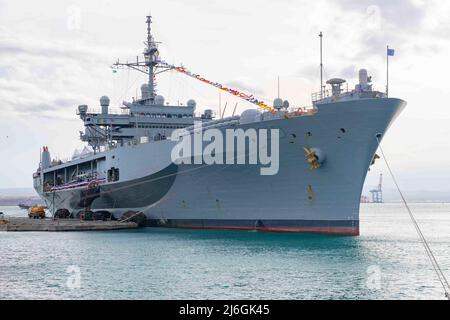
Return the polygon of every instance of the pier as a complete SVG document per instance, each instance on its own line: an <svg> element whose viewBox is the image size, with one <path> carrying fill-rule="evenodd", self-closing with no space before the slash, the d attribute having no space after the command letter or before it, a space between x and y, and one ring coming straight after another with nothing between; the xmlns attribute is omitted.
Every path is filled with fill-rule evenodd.
<svg viewBox="0 0 450 320"><path fill-rule="evenodd" d="M0 220L0 231L20 232L21 231L51 231L55 232L70 231L103 231L114 230L133 229L138 228L138 224L131 221L122 222L118 221L88 221L76 219L31 219L24 217L9 217Z"/></svg>

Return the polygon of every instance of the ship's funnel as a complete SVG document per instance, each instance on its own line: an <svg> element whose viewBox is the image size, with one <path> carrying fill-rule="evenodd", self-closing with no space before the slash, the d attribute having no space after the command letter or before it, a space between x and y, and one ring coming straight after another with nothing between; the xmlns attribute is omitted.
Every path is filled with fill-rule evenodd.
<svg viewBox="0 0 450 320"><path fill-rule="evenodd" d="M44 146L43 149L41 157L41 165L42 169L46 169L50 167L51 165L51 159L49 151L47 146Z"/></svg>

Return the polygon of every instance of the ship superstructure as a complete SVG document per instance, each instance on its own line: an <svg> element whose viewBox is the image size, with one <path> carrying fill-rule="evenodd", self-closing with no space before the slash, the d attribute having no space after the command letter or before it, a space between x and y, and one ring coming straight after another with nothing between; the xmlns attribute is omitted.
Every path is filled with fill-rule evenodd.
<svg viewBox="0 0 450 320"><path fill-rule="evenodd" d="M159 56L157 44L151 34L151 16L147 20L147 37L144 59L131 63L114 63L114 68L126 67L148 74L148 83L141 85L141 96L130 102L124 102L121 114L116 114L109 111L109 97L103 96L100 100L101 112L92 112L88 106L80 105L77 112L86 127L79 137L92 148L66 162L51 160L48 148L44 146L39 167L33 176L35 188L53 213L64 211L74 218L87 211L108 212L118 218L129 212L144 212L150 226L198 228L212 228L319 233L353 235L359 234L359 208L362 186L378 145L377 138L381 139L390 125L405 106L405 102L372 89L371 79L365 69L360 70L358 84L352 89L342 89L345 80L337 78L329 79L330 91L322 89L312 96L313 104L310 108L292 108L287 101L277 98L267 112L250 109L237 116L214 119L212 110L208 109L196 116L196 101L191 99L183 106L168 105L155 89L155 77L158 73L179 68L163 62ZM183 129L193 137L196 130L195 121L202 122L202 131L213 128L223 132L227 129L278 129L280 133L279 148L279 169L276 175L265 176L260 174L261 165L174 163L171 154L176 142L170 138L174 130ZM255 99L254 104L266 106Z"/></svg>
<svg viewBox="0 0 450 320"><path fill-rule="evenodd" d="M90 113L87 105L79 105L78 114L83 121L86 129L80 136L81 140L86 142L97 152L102 150L106 147L114 147L118 144L123 145L129 143L139 143L143 141L158 141L163 140L170 136L173 130L183 128L193 124L196 105L195 99L188 100L186 106L175 106L166 104L163 96L157 94L155 86L155 78L157 74L167 71L173 68L160 60L158 46L151 33L151 16L147 16L147 36L146 47L143 53L144 60L137 58L136 62L122 63L118 61L113 65L114 71L119 68L130 68L148 75L148 82L141 86L141 97L135 99L131 102L123 102L122 114L113 114L109 112L110 99L106 96L100 97L101 113ZM202 117L206 119L212 119L212 111L208 109Z"/></svg>

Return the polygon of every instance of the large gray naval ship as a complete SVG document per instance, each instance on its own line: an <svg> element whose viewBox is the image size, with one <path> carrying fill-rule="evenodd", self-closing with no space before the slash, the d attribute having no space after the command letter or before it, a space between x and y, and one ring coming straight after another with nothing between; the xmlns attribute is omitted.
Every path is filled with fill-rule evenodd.
<svg viewBox="0 0 450 320"><path fill-rule="evenodd" d="M312 106L307 108L290 108L289 103L279 98L275 99L272 110L246 110L240 115L214 119L212 110L207 109L200 114L196 113L196 101L190 100L184 105L168 105L155 89L155 75L174 68L160 59L157 44L151 34L151 16L147 20L147 37L144 59L129 63L116 62L115 67L128 67L148 74L148 83L141 86L141 97L123 103L123 112L118 114L110 111L108 96L100 97L101 112L94 112L86 105L78 106L77 114L84 123L85 130L80 133L80 139L88 144L88 149L67 161L52 160L48 148L43 148L38 170L33 174L34 188L44 200L52 213L65 212L76 218L87 212L108 212L117 219L128 213L145 213L148 226L300 232L347 235L359 235L359 212L361 191L367 172L375 157L378 143L406 104L403 100L388 97L385 93L372 90L371 79L365 69L359 70L359 83L352 89L343 89L344 80L336 78L327 81L331 88L322 87L320 92L312 95ZM279 161L277 173L272 175L261 175L261 164L219 164L177 163L173 161L172 151L177 142L170 138L175 130L183 129L193 137L196 131L194 122L202 122L201 131L213 128L223 131L227 129L279 129Z"/></svg>

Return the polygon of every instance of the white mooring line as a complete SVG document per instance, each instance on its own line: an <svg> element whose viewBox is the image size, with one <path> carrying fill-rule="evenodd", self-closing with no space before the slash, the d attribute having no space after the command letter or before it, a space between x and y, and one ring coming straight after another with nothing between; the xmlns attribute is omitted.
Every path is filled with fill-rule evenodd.
<svg viewBox="0 0 450 320"><path fill-rule="evenodd" d="M418 224L405 198L400 188L389 164L383 150L379 139L381 135L377 133L376 138L380 150L389 172L398 191L407 210L415 228L424 247L428 257L439 280L443 288L445 296L450 301L450 286L444 274L429 245Z"/></svg>

